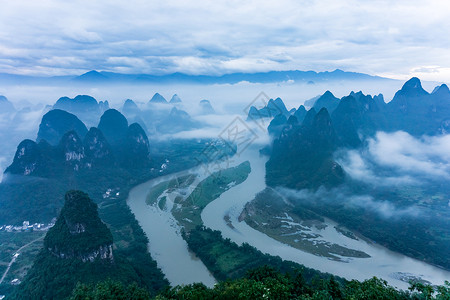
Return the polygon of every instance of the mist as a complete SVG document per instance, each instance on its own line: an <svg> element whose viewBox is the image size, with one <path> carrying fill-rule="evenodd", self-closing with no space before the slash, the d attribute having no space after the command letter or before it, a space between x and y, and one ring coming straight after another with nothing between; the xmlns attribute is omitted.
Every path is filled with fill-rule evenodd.
<svg viewBox="0 0 450 300"><path fill-rule="evenodd" d="M385 219L395 220L405 217L411 217L415 218L420 216L424 217L424 209L416 205L404 206L399 206L387 200L381 199L383 200L375 199L373 196L365 194L359 195L354 194L346 185L329 190L322 187L316 191L306 190L295 190L282 187L278 187L276 190L287 199L294 202L298 201L306 203L310 205L320 205L325 204L334 205L339 204L351 209L361 209L372 212Z"/></svg>
<svg viewBox="0 0 450 300"><path fill-rule="evenodd" d="M360 150L341 151L336 154L337 160L352 179L376 185L383 186L412 184L419 185L427 181L437 181L448 180L450 177L450 135L432 136L434 137L425 136L416 138L403 131L391 132L393 133L379 132L372 138L370 138L365 142L366 146Z"/></svg>
<svg viewBox="0 0 450 300"><path fill-rule="evenodd" d="M247 117L247 109L262 91L270 98L282 98L288 109L297 108L306 101L329 90L338 98L347 95L352 91L362 90L365 94L376 94L383 93L386 101L390 101L395 92L401 87L401 83L393 80L382 84L357 80L348 80L324 82L309 84L291 81L275 83L256 83L242 82L235 84L120 84L115 85L107 84L56 84L49 85L23 84L19 82L0 83L0 93L16 106L17 112L11 115L0 114L0 134L3 144L0 154L0 167L4 170L11 162L18 143L25 138L36 139L39 124L42 117L60 97L67 96L72 98L78 95L91 95L98 101L109 101L110 107L120 110L126 99L131 99L145 112L149 100L157 92L169 100L175 93L183 100L177 107L188 112L195 121L199 122L200 127L170 134L162 134L149 130L148 135L150 139L167 139L214 138L223 137L223 133L237 117L244 121ZM387 150L397 151L386 146L393 140L408 138L399 134L394 137L379 135L369 144L367 153L349 152L339 157L340 161L350 175L368 181L374 181L380 184L415 183L417 178L404 174L397 174L390 176L381 176L373 170L372 164L396 167L395 162L403 161L402 170L408 171L408 164L412 162L407 160L409 154L404 154L401 159L390 162L381 160L383 156L376 154ZM262 120L260 125L250 122L246 124L257 137L255 142L263 145L268 143L266 129L271 120ZM448 176L448 171L445 167L430 163L425 159L413 161L421 168L431 174ZM216 114L201 115L199 102L204 99L209 100ZM423 140L423 143L432 142L442 146L449 144L448 140L436 141ZM95 121L89 122L81 116L77 116L89 127L98 125ZM424 87L430 90L437 84L433 82L424 82ZM412 154L432 156L431 149L427 152L419 153L413 152ZM434 144L427 148L436 148ZM418 144L416 148L423 146Z"/></svg>

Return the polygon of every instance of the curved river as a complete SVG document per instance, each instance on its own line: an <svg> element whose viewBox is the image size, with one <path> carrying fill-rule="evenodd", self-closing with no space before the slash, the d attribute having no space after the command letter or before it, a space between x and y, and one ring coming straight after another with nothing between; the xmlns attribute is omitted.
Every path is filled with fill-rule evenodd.
<svg viewBox="0 0 450 300"><path fill-rule="evenodd" d="M193 170L176 173L156 178L134 187L130 192L127 201L130 208L149 239L149 250L152 256L156 261L158 266L172 285L188 284L196 282L202 282L211 288L216 282L213 276L209 272L201 260L189 251L187 244L181 236L180 227L168 209L167 211L161 210L156 206L147 205L146 200L147 196L152 188L159 183L200 170L194 168Z"/></svg>
<svg viewBox="0 0 450 300"><path fill-rule="evenodd" d="M257 149L248 149L239 157L233 157L230 166L236 165L246 160L250 161L252 170L245 182L228 190L204 209L201 216L205 226L221 231L223 236L239 244L246 242L264 253L280 256L282 259L297 262L311 268L330 273L349 279L365 280L374 276L385 279L389 284L399 288L405 289L410 285L399 278L411 276L419 277L434 284L441 284L450 279L450 272L441 269L425 263L388 250L384 247L361 240L356 241L330 230L324 230L322 236L328 240L334 242L343 240L347 246L366 252L371 258L352 258L344 262L331 260L302 251L282 243L250 227L244 222L239 222L238 218L246 203L254 199L255 195L266 187L265 182L265 163L268 158L260 157ZM200 173L199 167L187 171L151 180L132 189L129 196L128 203L140 224L150 240L150 253L172 284L186 284L200 281L211 287L214 283L214 279L203 264L188 251L187 246L180 234L180 229L169 211L162 211L153 206L146 205L145 200L150 189L160 182L188 173ZM229 216L234 229L227 224L223 216ZM336 223L327 221L332 229Z"/></svg>

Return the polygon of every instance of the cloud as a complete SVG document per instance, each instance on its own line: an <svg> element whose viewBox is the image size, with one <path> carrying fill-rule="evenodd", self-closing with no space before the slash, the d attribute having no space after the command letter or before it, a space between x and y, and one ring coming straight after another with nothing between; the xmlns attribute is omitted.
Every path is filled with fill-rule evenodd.
<svg viewBox="0 0 450 300"><path fill-rule="evenodd" d="M343 166L347 174L348 174L353 178L357 180L369 183L380 186L389 186L401 184L411 184L419 182L409 175L383 174L384 176L380 175L382 174L377 175L372 166L357 150L352 150L347 152L338 158L338 163Z"/></svg>
<svg viewBox="0 0 450 300"><path fill-rule="evenodd" d="M401 207L387 200L379 200L369 195L358 195L351 192L345 187L341 187L330 190L323 188L319 188L316 192L312 192L309 190L295 190L284 188L277 188L278 192L292 201L297 201L306 202L313 205L328 203L334 205L338 203L347 207L361 209L368 211L372 211L381 217L387 219L396 219L406 217L418 217L424 215L424 208L420 208L415 205L405 206Z"/></svg>
<svg viewBox="0 0 450 300"><path fill-rule="evenodd" d="M344 151L336 154L338 161L352 178L356 180L382 186L405 184L420 184L425 180L448 180L450 177L450 135L416 138L405 132L399 131L394 133L379 132L372 138L367 141L367 147L360 151L358 150Z"/></svg>
<svg viewBox="0 0 450 300"><path fill-rule="evenodd" d="M55 0L39 1L20 0L4 2L0 14L0 52L7 65L0 65L0 72L8 72L49 75L73 74L93 69L134 73L161 73L184 72L194 74L219 74L238 71L259 71L297 69L330 70L335 68L394 76L403 79L434 65L437 72L422 72L426 79L450 80L448 53L450 42L446 29L450 26L450 11L448 2L435 0L425 2L417 0L392 2L385 0L370 1L345 0L341 1L281 0L277 2L263 1L205 1L199 2L175 0L162 2L130 1L77 1L63 2ZM60 57L75 57L78 59L65 62L54 59ZM143 64L135 63L141 60Z"/></svg>

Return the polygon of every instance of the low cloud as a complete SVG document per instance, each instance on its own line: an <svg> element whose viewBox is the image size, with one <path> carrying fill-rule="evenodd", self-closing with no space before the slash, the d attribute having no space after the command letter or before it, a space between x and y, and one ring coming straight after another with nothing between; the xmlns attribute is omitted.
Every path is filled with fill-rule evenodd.
<svg viewBox="0 0 450 300"><path fill-rule="evenodd" d="M379 185L418 184L424 180L448 180L450 177L450 135L430 137L426 136L420 138L416 138L405 132L400 131L392 133L379 132L372 138L367 141L367 146L362 150L354 150L337 153L337 160L351 177L356 180Z"/></svg>
<svg viewBox="0 0 450 300"><path fill-rule="evenodd" d="M386 219L396 219L404 217L417 217L422 215L425 210L415 205L400 207L387 200L378 200L369 195L355 195L345 187L341 187L328 190L324 188L320 188L315 192L308 190L295 190L284 188L277 188L278 192L285 197L293 201L307 202L311 205L325 204L336 205L336 204L343 205L347 207L361 209L371 211Z"/></svg>

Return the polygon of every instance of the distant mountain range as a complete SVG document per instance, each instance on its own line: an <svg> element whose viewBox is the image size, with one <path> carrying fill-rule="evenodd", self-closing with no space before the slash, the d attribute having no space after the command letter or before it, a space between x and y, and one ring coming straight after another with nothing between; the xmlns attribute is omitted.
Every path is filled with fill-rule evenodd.
<svg viewBox="0 0 450 300"><path fill-rule="evenodd" d="M245 81L255 83L267 83L293 81L311 84L318 82L349 80L388 81L394 81L392 79L360 73L344 71L337 69L331 72L299 71L300 70L284 71L277 71L250 73L233 73L222 75L192 75L181 73L175 73L163 75L139 74L125 74L103 71L99 72L94 70L81 75L65 76L42 77L1 73L0 76L0 81L4 83L10 83L21 82L22 84L29 83L37 83L41 84L48 83L56 83L101 84L117 83L117 82L141 84L142 83L181 83L204 84L233 84Z"/></svg>

